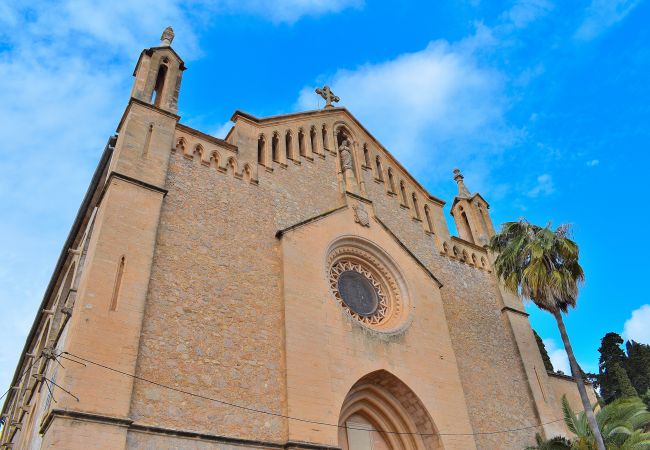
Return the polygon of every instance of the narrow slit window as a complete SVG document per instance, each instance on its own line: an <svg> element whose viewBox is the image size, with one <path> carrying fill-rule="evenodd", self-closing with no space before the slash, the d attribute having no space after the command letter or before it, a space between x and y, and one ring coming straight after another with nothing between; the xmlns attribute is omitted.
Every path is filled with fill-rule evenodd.
<svg viewBox="0 0 650 450"><path fill-rule="evenodd" d="M317 147L316 140L317 136L316 135L316 131L314 127L312 127L310 131L310 141L312 153L317 153Z"/></svg>
<svg viewBox="0 0 650 450"><path fill-rule="evenodd" d="M118 265L112 297L109 310L112 311L116 311L117 309L118 300L121 288L125 266L125 256L122 256L119 261Z"/></svg>
<svg viewBox="0 0 650 450"><path fill-rule="evenodd" d="M288 160L292 159L293 155L292 148L292 137L291 132L287 131L285 136L286 154L286 159Z"/></svg>
<svg viewBox="0 0 650 450"><path fill-rule="evenodd" d="M417 197L415 193L412 193L412 201L414 212L414 214L415 218L420 219L421 219L418 202Z"/></svg>
<svg viewBox="0 0 650 450"><path fill-rule="evenodd" d="M278 147L279 143L279 139L277 134L276 132L273 136L272 141L272 157L273 161L278 162L279 160Z"/></svg>
<svg viewBox="0 0 650 450"><path fill-rule="evenodd" d="M426 206L425 204L424 210L427 223L428 229L429 232L434 233L433 223L432 220L431 216L430 209L427 204Z"/></svg>
<svg viewBox="0 0 650 450"><path fill-rule="evenodd" d="M384 180L383 175L383 171L381 161L379 156L377 156L376 159L376 179L383 182Z"/></svg>
<svg viewBox="0 0 650 450"><path fill-rule="evenodd" d="M266 157L265 156L265 140L263 135L261 135L258 140L258 163L263 165L265 162Z"/></svg>

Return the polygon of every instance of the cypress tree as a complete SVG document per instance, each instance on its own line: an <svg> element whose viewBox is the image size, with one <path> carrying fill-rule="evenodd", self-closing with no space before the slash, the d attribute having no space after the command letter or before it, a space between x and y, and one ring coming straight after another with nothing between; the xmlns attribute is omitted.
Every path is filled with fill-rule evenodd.
<svg viewBox="0 0 650 450"><path fill-rule="evenodd" d="M650 388L650 345L643 344L632 341L628 341L626 344L627 356L627 363L625 368L629 378L636 391L640 394L646 393Z"/></svg>
<svg viewBox="0 0 650 450"><path fill-rule="evenodd" d="M536 341L546 370L550 372L554 372L554 368L542 339L535 330L533 330Z"/></svg>
<svg viewBox="0 0 650 450"><path fill-rule="evenodd" d="M625 369L627 365L627 358L620 345L624 342L619 334L610 332L605 335L601 341L600 351L598 383L600 387L600 393L604 401L608 403L618 398L637 395Z"/></svg>

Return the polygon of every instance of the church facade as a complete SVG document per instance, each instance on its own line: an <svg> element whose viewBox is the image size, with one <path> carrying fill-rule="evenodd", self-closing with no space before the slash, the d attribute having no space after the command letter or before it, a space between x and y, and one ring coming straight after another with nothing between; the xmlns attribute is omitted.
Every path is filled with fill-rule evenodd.
<svg viewBox="0 0 650 450"><path fill-rule="evenodd" d="M345 450L520 449L532 443L535 433L551 436L564 433L559 402L562 393L579 402L572 379L547 373L521 300L501 289L484 244L495 233L486 199L467 190L460 170L453 173L459 191L450 208L460 236L451 236L442 213L445 202L426 191L347 109L331 105L338 100L327 87L317 91L327 101L324 109L262 118L238 111L232 117L234 126L223 141L180 123L176 108L185 64L171 46L173 32L167 28L159 46L143 50L135 69L133 91L114 137L109 140L64 247L26 343L4 406L0 447L19 449L341 449Z"/></svg>

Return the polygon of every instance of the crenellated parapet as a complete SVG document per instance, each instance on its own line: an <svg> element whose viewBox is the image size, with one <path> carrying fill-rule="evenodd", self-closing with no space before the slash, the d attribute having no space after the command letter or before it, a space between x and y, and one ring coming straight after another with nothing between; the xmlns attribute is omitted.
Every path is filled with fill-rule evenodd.
<svg viewBox="0 0 650 450"><path fill-rule="evenodd" d="M442 241L441 245L440 254L468 265L488 272L492 272L490 265L487 249L471 243L459 238L453 236L448 240Z"/></svg>

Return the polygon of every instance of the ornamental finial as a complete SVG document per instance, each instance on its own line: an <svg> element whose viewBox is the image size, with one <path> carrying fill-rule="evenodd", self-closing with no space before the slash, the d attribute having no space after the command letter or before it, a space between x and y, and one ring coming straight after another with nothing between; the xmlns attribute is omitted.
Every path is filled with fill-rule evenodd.
<svg viewBox="0 0 650 450"><path fill-rule="evenodd" d="M325 85L322 89L318 88L314 91L325 99L326 103L324 108L333 108L332 102L339 102L340 98L333 93L329 87L329 86Z"/></svg>
<svg viewBox="0 0 650 450"><path fill-rule="evenodd" d="M458 168L453 169L454 176L454 180L457 182L458 186L458 197L462 197L467 198L471 197L471 195L464 183L464 177L461 172Z"/></svg>
<svg viewBox="0 0 650 450"><path fill-rule="evenodd" d="M170 46L175 36L172 26L168 26L163 32L160 39L161 40L160 45L163 46Z"/></svg>

